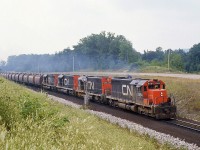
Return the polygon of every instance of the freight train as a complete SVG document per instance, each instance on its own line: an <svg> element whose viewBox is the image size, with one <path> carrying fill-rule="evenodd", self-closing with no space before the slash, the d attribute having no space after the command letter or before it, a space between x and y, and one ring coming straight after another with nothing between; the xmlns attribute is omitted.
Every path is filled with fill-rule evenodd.
<svg viewBox="0 0 200 150"><path fill-rule="evenodd" d="M87 94L91 100L96 101L116 107L128 110L156 118L157 119L171 119L176 117L176 106L174 100L167 95L166 86L162 80L154 79L153 80L147 79L124 77L95 76L76 75L64 74L40 74L18 73L2 73L2 77L3 76L8 79L16 82L39 87L76 96L83 97L87 93Z"/></svg>

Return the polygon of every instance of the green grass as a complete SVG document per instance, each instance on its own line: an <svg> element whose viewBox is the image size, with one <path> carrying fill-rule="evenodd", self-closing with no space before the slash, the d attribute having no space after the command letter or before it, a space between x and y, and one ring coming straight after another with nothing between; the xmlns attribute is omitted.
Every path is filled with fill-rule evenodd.
<svg viewBox="0 0 200 150"><path fill-rule="evenodd" d="M163 80L166 84L166 88L168 92L168 96L171 92L174 96L176 101L176 103L178 110L178 115L182 117L183 117L200 121L200 80L188 79L181 78L167 77L156 77L144 76L144 78L155 78Z"/></svg>
<svg viewBox="0 0 200 150"><path fill-rule="evenodd" d="M65 149L110 149L138 149L147 149L151 150L158 149L173 149L167 145L162 145L145 135L140 135L136 133L131 133L128 129L123 129L116 125L111 124L94 116L87 113L83 110L72 108L50 100L43 94L36 93L24 88L21 86L10 82L4 79L0 78L0 149Z"/></svg>
<svg viewBox="0 0 200 150"><path fill-rule="evenodd" d="M170 68L170 71L167 67L157 66L145 66L140 68L136 71L143 73L164 73L168 72L179 73L183 73L180 71L178 71L174 69Z"/></svg>

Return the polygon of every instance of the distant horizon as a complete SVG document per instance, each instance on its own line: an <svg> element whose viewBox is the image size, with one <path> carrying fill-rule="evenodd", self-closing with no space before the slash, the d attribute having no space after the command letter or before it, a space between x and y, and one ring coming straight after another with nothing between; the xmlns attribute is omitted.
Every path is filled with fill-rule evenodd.
<svg viewBox="0 0 200 150"><path fill-rule="evenodd" d="M62 50L60 51L54 51L56 52L49 54L51 53L41 53L39 54L35 53L31 53L27 54L29 53L25 53L14 55L9 55L6 60L3 60L2 58L2 60L7 62L8 57L13 56L26 55L53 55L59 52L63 51L64 49L68 49L66 48L65 48ZM171 50L176 50L181 49L187 52L189 52L189 50L190 48L185 49L187 48L179 48L177 49L173 49ZM144 51L140 51L142 52L136 50L136 51L142 53L140 54L144 54ZM146 49L149 51L154 51L157 49L151 50ZM167 50L168 49L163 49L163 51ZM71 50L73 50L72 48Z"/></svg>

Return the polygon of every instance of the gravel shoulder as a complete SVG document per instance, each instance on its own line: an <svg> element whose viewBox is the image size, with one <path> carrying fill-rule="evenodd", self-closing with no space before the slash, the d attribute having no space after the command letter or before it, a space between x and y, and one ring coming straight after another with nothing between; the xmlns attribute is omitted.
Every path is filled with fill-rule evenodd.
<svg viewBox="0 0 200 150"><path fill-rule="evenodd" d="M185 148L191 150L200 150L200 146L199 148L197 145L185 142L185 141L167 134L161 133L154 130L150 129L138 124L132 122L125 119L122 119L105 113L92 110L86 110L87 112L111 123L116 124L120 126L129 130L131 131L129 132L138 132L139 134L143 134L148 135L152 138L156 139L157 140L161 143L168 143L172 145L177 148ZM48 95L49 98L53 100L75 108L81 108L82 106L66 100L65 99L50 95Z"/></svg>

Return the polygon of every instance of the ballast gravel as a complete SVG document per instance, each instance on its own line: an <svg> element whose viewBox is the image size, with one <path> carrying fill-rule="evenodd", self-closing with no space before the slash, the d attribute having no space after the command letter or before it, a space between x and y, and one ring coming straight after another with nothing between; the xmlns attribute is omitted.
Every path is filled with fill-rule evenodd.
<svg viewBox="0 0 200 150"><path fill-rule="evenodd" d="M200 150L200 146L199 148L197 145L185 142L185 141L167 134L161 133L151 129L144 127L141 125L131 122L127 120L123 119L101 112L90 110L85 110L89 113L99 117L100 118L114 124L116 124L123 128L126 128L130 130L130 132L137 132L140 134L148 135L152 138L156 139L159 142L163 144L166 143L168 143L172 145L177 148L185 148L189 150ZM58 97L50 95L48 95L49 98L53 100L75 108L81 108L82 106Z"/></svg>

